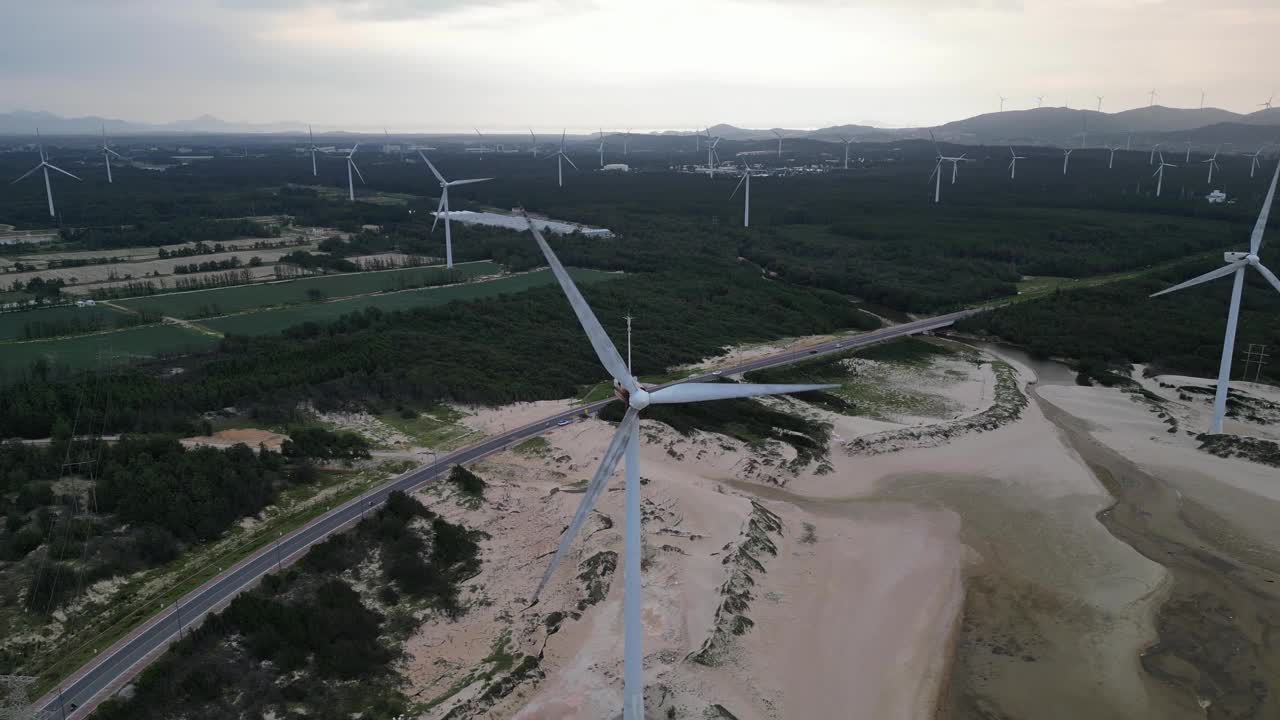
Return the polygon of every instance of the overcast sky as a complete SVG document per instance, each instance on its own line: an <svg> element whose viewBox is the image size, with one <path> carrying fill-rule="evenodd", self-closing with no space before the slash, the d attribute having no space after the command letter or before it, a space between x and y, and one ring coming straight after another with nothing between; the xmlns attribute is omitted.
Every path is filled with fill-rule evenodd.
<svg viewBox="0 0 1280 720"><path fill-rule="evenodd" d="M394 130L561 128L651 129L686 128L724 122L751 127L816 127L865 120L894 125L935 124L997 109L1003 93L1010 109L1034 107L1039 94L1047 105L1095 108L1100 94L1106 111L1145 105L1154 86L1159 105L1198 107L1203 87L1208 105L1250 113L1280 86L1276 71L1280 0L547 0L14 0L0 16L0 111L23 109L161 123L208 113L233 121L301 121L328 128L386 125Z"/></svg>

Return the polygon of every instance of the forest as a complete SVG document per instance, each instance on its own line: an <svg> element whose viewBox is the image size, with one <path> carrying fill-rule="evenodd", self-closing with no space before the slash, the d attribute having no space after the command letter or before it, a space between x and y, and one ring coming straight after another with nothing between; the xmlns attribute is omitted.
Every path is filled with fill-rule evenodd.
<svg viewBox="0 0 1280 720"><path fill-rule="evenodd" d="M312 548L298 565L266 578L259 587L237 596L225 611L211 615L140 676L130 697L115 696L97 709L94 718L142 720L182 716L193 720L272 716L346 720L354 715L389 719L407 710L409 701L401 691L392 664L400 655L400 644L431 612L415 615L420 608L453 616L466 610L457 603L458 585L479 571L479 532L444 520L413 498L398 492L390 495L386 504L355 527ZM374 556L373 576L366 575L360 559Z"/></svg>

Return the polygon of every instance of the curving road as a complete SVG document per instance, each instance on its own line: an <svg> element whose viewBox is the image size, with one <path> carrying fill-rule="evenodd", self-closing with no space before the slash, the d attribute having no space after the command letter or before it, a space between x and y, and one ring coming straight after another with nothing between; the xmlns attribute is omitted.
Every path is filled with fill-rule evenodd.
<svg viewBox="0 0 1280 720"><path fill-rule="evenodd" d="M434 479L454 465L470 463L553 428L561 421L569 422L587 412L598 410L611 400L603 400L566 411L459 450L399 476L349 502L330 511L267 546L184 596L93 659L33 706L56 720L76 720L84 717L168 647L181 630L228 603L236 595L254 585L262 576L298 558L312 545L360 519L364 512L380 505L392 491L410 491ZM783 365L817 355L822 355L950 326L957 320L980 311L968 310L881 329L763 358L679 382L696 381Z"/></svg>

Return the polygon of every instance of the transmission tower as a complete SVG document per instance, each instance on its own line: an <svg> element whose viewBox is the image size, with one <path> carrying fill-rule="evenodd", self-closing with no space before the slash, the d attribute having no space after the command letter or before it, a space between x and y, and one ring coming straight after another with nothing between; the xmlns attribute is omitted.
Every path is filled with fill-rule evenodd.
<svg viewBox="0 0 1280 720"><path fill-rule="evenodd" d="M1267 345L1263 344L1255 344L1251 343L1243 354L1244 356L1244 365L1241 380L1249 381L1249 367L1252 362L1254 369L1253 381L1256 382L1260 379L1260 375L1262 367L1267 364L1267 359L1269 356L1267 352Z"/></svg>

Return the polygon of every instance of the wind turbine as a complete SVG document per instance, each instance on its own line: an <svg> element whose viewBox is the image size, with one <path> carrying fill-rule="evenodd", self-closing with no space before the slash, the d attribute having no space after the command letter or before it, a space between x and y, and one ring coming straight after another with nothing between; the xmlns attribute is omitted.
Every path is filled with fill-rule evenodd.
<svg viewBox="0 0 1280 720"><path fill-rule="evenodd" d="M624 157L628 156L629 143L629 139L632 133L629 129L623 134L624 142Z"/></svg>
<svg viewBox="0 0 1280 720"><path fill-rule="evenodd" d="M1017 156L1012 147L1009 147L1011 157L1011 161L1009 165L1011 181L1016 178L1016 161L1020 159L1027 159L1023 156Z"/></svg>
<svg viewBox="0 0 1280 720"><path fill-rule="evenodd" d="M1190 155L1192 147L1192 141L1186 141L1186 152L1184 160L1184 164L1189 164L1190 160Z"/></svg>
<svg viewBox="0 0 1280 720"><path fill-rule="evenodd" d="M1259 156L1268 145L1263 145L1255 153L1245 155L1251 159L1250 179L1254 178L1255 172L1260 166Z"/></svg>
<svg viewBox="0 0 1280 720"><path fill-rule="evenodd" d="M778 144L777 155L779 159L781 159L782 153L782 135L776 130L772 130L773 134L778 137Z"/></svg>
<svg viewBox="0 0 1280 720"><path fill-rule="evenodd" d="M576 170L578 169L569 156L565 152L565 136L567 130L562 132L562 140L558 150L551 156L557 160L558 187L563 187L563 179L562 166L564 161L568 161L571 166Z"/></svg>
<svg viewBox="0 0 1280 720"><path fill-rule="evenodd" d="M104 162L106 166L107 176L109 184L113 184L111 165L111 155L123 159L117 152L110 148L105 135L105 125L102 125L102 132L103 140L102 149L104 156Z"/></svg>
<svg viewBox="0 0 1280 720"><path fill-rule="evenodd" d="M1064 150L1064 160L1063 173L1065 177L1068 173L1069 161L1070 156L1074 149L1068 148Z"/></svg>
<svg viewBox="0 0 1280 720"><path fill-rule="evenodd" d="M1159 147L1161 147L1161 143L1157 143L1152 147L1149 159L1149 166L1154 164L1155 157L1158 151Z"/></svg>
<svg viewBox="0 0 1280 720"><path fill-rule="evenodd" d="M794 385L707 383L691 382L672 385L651 391L638 383L591 309L540 232L526 217L526 222L603 366L615 382L615 393L627 406L627 410L610 442L592 479L533 595L534 603L550 580L621 460L625 456L624 528L623 673L623 720L644 720L643 632L641 582L641 476L639 459L640 439L640 412L650 405L684 403L805 392L826 389L833 385Z"/></svg>
<svg viewBox="0 0 1280 720"><path fill-rule="evenodd" d="M1120 149L1118 145L1114 147L1108 147L1110 154L1108 166L1108 170L1113 169L1114 159L1116 151Z"/></svg>
<svg viewBox="0 0 1280 720"><path fill-rule="evenodd" d="M1000 102L1000 112L1002 113L1004 112L1005 104L1008 98L1002 95L999 96Z"/></svg>
<svg viewBox="0 0 1280 720"><path fill-rule="evenodd" d="M1201 162L1208 164L1209 170L1207 183L1212 184L1214 168L1221 169L1216 160L1219 153L1220 148L1215 150L1213 156L1209 159Z"/></svg>
<svg viewBox="0 0 1280 720"><path fill-rule="evenodd" d="M1260 103L1259 106L1264 108L1268 110L1272 109L1272 104L1274 99L1275 93L1273 92L1271 96L1264 103Z"/></svg>
<svg viewBox="0 0 1280 720"><path fill-rule="evenodd" d="M1204 109L1205 99L1206 92L1202 89L1201 93L1200 108L1202 110Z"/></svg>
<svg viewBox="0 0 1280 720"><path fill-rule="evenodd" d="M717 137L713 140L709 134L708 128L708 142L707 146L708 158L708 169L709 177L713 178L716 163L718 159L716 149L721 138Z"/></svg>
<svg viewBox="0 0 1280 720"><path fill-rule="evenodd" d="M599 145L600 167L604 167L604 150L605 150L603 129L600 129L599 134Z"/></svg>
<svg viewBox="0 0 1280 720"><path fill-rule="evenodd" d="M352 172L354 170L356 176L359 176L363 185L365 182L363 177L354 161L353 157L360 143L356 143L349 152L346 158L348 174L349 188L349 200L353 203L355 199Z"/></svg>
<svg viewBox="0 0 1280 720"><path fill-rule="evenodd" d="M536 136L530 127L529 131L531 138L531 152L535 160L537 157L537 150L538 152Z"/></svg>
<svg viewBox="0 0 1280 720"><path fill-rule="evenodd" d="M1102 110L1102 103L1105 96L1096 96L1098 101L1097 106L1097 111L1100 113Z"/></svg>
<svg viewBox="0 0 1280 720"><path fill-rule="evenodd" d="M318 149L314 142L314 135L311 127L309 124L308 128L310 144L309 151L310 152L313 169L313 177L318 177L318 172L316 158L316 153Z"/></svg>
<svg viewBox="0 0 1280 720"><path fill-rule="evenodd" d="M384 136L386 140L386 145L389 149L391 145L391 140L388 131L384 126ZM397 152L400 164L402 164L404 160L403 153L403 146L398 146Z"/></svg>
<svg viewBox="0 0 1280 720"><path fill-rule="evenodd" d="M1154 104L1154 99L1158 94L1157 90L1153 88L1149 93L1150 98L1149 103L1149 107L1152 107Z"/></svg>
<svg viewBox="0 0 1280 720"><path fill-rule="evenodd" d="M447 181L437 170L423 152L419 151L421 157L440 184L441 192L440 201L432 227L433 233L442 213L445 220L446 254L446 267L451 270L453 266L451 242L451 233L450 210L448 198L448 192L450 187L487 181L493 178L481 178Z"/></svg>
<svg viewBox="0 0 1280 720"><path fill-rule="evenodd" d="M50 217L56 219L52 190L48 171L52 169L76 180L81 181L78 177L49 163L43 148L38 129L37 130L38 147L40 158L40 163L23 175L9 184L15 184L33 174L38 170L42 171L46 192Z"/></svg>
<svg viewBox="0 0 1280 720"><path fill-rule="evenodd" d="M1043 106L1043 102L1044 96L1038 96L1036 97L1037 101L1037 108L1041 108Z"/></svg>
<svg viewBox="0 0 1280 720"><path fill-rule="evenodd" d="M840 138L844 144L844 165L843 169L848 170L849 151L849 147L853 140L840 136Z"/></svg>
<svg viewBox="0 0 1280 720"><path fill-rule="evenodd" d="M940 199L941 166L943 162L952 162L953 166L952 180L952 184L955 184L957 176L959 162L968 161L965 153L958 157L952 157L942 156L939 149L932 131L930 131L930 136L935 146L935 150L937 161L935 165L934 172L930 175L930 179L934 179L936 173L935 190L935 203L938 203Z"/></svg>
<svg viewBox="0 0 1280 720"><path fill-rule="evenodd" d="M1217 382L1210 433L1221 434L1226 408L1232 359L1245 273L1246 269L1251 266L1261 274L1276 290L1280 292L1280 278L1260 263L1259 254L1268 217L1280 175L1279 163L1252 233L1249 252L1225 252L1223 258L1227 265L1151 295L1155 297L1197 285L1212 280L1234 274L1234 280Z"/></svg>
<svg viewBox="0 0 1280 720"><path fill-rule="evenodd" d="M730 199L736 196L737 191L745 185L744 208L744 227L749 227L750 195L750 179L752 172L749 166L744 159L743 176L731 195Z"/></svg>
<svg viewBox="0 0 1280 720"><path fill-rule="evenodd" d="M1164 167L1176 167L1178 166L1164 162L1162 153L1161 152L1159 166L1153 176L1158 177L1158 181L1156 193L1158 199L1161 195Z"/></svg>

